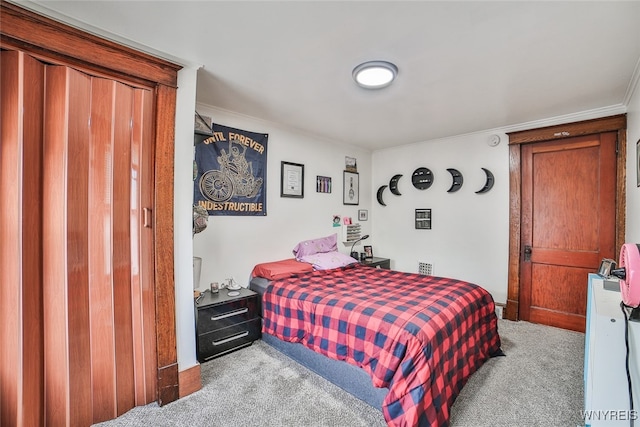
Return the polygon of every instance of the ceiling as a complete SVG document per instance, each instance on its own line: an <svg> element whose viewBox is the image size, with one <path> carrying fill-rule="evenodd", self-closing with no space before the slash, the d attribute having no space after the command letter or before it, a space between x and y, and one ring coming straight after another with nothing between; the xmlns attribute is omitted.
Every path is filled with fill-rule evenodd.
<svg viewBox="0 0 640 427"><path fill-rule="evenodd" d="M623 109L640 74L640 1L571 1L567 2L487 1L252 1L57 1L15 2L121 41L201 68L198 73L197 102L245 115L289 126L319 137L356 145L372 150L515 125L596 110ZM357 87L351 77L353 67L367 60L387 60L397 65L399 72L395 83L384 89L368 90Z"/></svg>

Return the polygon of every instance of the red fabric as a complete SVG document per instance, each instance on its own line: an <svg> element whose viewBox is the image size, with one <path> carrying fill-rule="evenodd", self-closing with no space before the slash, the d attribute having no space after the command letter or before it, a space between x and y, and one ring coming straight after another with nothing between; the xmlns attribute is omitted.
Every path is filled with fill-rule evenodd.
<svg viewBox="0 0 640 427"><path fill-rule="evenodd" d="M490 357L501 353L494 303L490 294L479 286L458 280L413 274L356 265L332 270L316 271L292 278L275 281L267 289L263 297L263 331L285 341L298 342L333 359L343 360L362 368L371 375L374 386L390 388L383 404L383 413L389 426L448 426L451 406L470 375Z"/></svg>
<svg viewBox="0 0 640 427"><path fill-rule="evenodd" d="M297 261L296 259L292 258L283 260L258 264L254 268L252 272L252 277L261 277L272 280L275 280L289 277L293 275L313 271L313 266L309 263Z"/></svg>

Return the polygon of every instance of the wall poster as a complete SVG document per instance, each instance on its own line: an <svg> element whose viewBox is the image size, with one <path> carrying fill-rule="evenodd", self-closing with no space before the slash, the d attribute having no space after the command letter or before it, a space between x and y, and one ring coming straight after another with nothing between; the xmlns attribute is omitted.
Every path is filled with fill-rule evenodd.
<svg viewBox="0 0 640 427"><path fill-rule="evenodd" d="M195 149L196 177L194 183L194 203L203 206L210 215L253 216L263 216L267 214L266 199L266 179L268 135L241 130L213 123L210 132L197 130L194 137Z"/></svg>

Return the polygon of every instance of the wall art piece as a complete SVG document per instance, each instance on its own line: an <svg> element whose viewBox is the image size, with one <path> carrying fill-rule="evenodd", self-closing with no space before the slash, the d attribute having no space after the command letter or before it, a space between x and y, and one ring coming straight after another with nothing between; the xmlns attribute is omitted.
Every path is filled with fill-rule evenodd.
<svg viewBox="0 0 640 427"><path fill-rule="evenodd" d="M332 181L331 177L321 176L316 176L316 192L323 193L331 193L332 185Z"/></svg>
<svg viewBox="0 0 640 427"><path fill-rule="evenodd" d="M461 173L456 169L452 168L448 168L447 171L451 174L453 181L451 186L447 192L455 192L459 190L462 186L463 184L463 177Z"/></svg>
<svg viewBox="0 0 640 427"><path fill-rule="evenodd" d="M415 170L412 175L412 184L416 189L423 190L427 189L431 186L433 182L434 176L431 170L425 167L420 167Z"/></svg>
<svg viewBox="0 0 640 427"><path fill-rule="evenodd" d="M345 170L351 172L357 172L357 159L352 157L345 156Z"/></svg>
<svg viewBox="0 0 640 427"><path fill-rule="evenodd" d="M396 195L401 195L398 188L398 182L399 180L402 176L402 174L395 174L391 179L389 184L389 188L392 193Z"/></svg>
<svg viewBox="0 0 640 427"><path fill-rule="evenodd" d="M486 180L485 184L482 189L476 191L476 194L482 194L488 192L493 186L495 181L494 176L491 171L485 168L482 168L486 175Z"/></svg>
<svg viewBox="0 0 640 427"><path fill-rule="evenodd" d="M387 205L384 203L383 196L384 191L387 187L387 185L382 185L377 191L377 200L380 205L385 206Z"/></svg>
<svg viewBox="0 0 640 427"><path fill-rule="evenodd" d="M213 123L209 132L194 131L196 179L194 183L194 203L205 208L210 215L253 216L263 216L267 214L266 205L267 200L266 193L267 150L268 134L261 134L233 128Z"/></svg>
<svg viewBox="0 0 640 427"><path fill-rule="evenodd" d="M343 205L359 205L359 174L356 172L352 172L344 171L343 196Z"/></svg>
<svg viewBox="0 0 640 427"><path fill-rule="evenodd" d="M432 221L431 213L431 209L415 209L415 229L431 229Z"/></svg>
<svg viewBox="0 0 640 427"><path fill-rule="evenodd" d="M280 197L304 198L304 165L296 163L281 161L281 192Z"/></svg>

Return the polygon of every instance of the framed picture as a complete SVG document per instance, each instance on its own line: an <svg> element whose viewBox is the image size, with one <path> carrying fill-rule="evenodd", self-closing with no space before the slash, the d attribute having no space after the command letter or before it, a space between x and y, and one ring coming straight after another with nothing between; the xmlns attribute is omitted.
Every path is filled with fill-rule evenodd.
<svg viewBox="0 0 640 427"><path fill-rule="evenodd" d="M432 223L431 209L415 209L415 229L431 229Z"/></svg>
<svg viewBox="0 0 640 427"><path fill-rule="evenodd" d="M357 172L357 162L356 158L354 158L346 156L345 159L345 170L346 170L350 172Z"/></svg>
<svg viewBox="0 0 640 427"><path fill-rule="evenodd" d="M640 187L640 139L639 139L636 144L636 163L637 183L637 187Z"/></svg>
<svg viewBox="0 0 640 427"><path fill-rule="evenodd" d="M356 172L352 172L344 171L343 196L343 205L359 205L359 174Z"/></svg>
<svg viewBox="0 0 640 427"><path fill-rule="evenodd" d="M358 210L358 217L359 221L367 221L368 219L368 210L362 209L360 210Z"/></svg>
<svg viewBox="0 0 640 427"><path fill-rule="evenodd" d="M290 162L281 161L281 197L304 198L304 165Z"/></svg>
<svg viewBox="0 0 640 427"><path fill-rule="evenodd" d="M316 176L316 192L323 193L331 193L332 180L331 177L321 176Z"/></svg>
<svg viewBox="0 0 640 427"><path fill-rule="evenodd" d="M364 246L364 249L365 259L370 258L368 259L373 258L373 253L372 246Z"/></svg>

